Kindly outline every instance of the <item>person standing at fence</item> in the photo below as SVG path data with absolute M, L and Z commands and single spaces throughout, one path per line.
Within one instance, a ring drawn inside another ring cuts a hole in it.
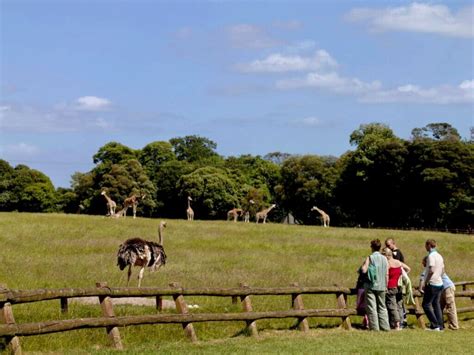
M 440 253 L 436 250 L 437 244 L 434 239 L 428 239 L 425 243 L 425 247 L 429 254 L 427 255 L 424 277 L 420 285 L 420 292 L 424 293 L 422 305 L 426 315 L 430 321 L 430 327 L 428 330 L 440 331 L 444 329 L 443 322 L 443 317 L 440 300 L 443 289 L 442 275 L 444 274 L 444 260 Z
M 386 299 L 386 303 L 388 311 L 390 326 L 392 329 L 401 330 L 401 323 L 403 320 L 403 295 L 401 289 L 399 286 L 399 281 L 402 276 L 403 268 L 407 273 L 411 269 L 405 264 L 398 260 L 393 258 L 393 254 L 391 249 L 387 247 L 383 249 L 382 253 L 387 259 L 389 268 L 388 273 L 389 274 L 388 278 Z
M 455 330 L 459 329 L 456 304 L 455 303 L 455 285 L 445 272 L 442 276 L 443 286 L 443 290 L 441 295 L 440 302 L 441 310 L 446 310 L 447 315 L 448 319 L 448 325 L 449 329 Z M 420 286 L 424 279 L 425 273 L 425 269 L 420 276 Z M 423 258 L 422 264 L 426 269 L 426 264 L 427 256 Z
M 447 316 L 448 320 L 448 325 L 449 329 L 454 330 L 458 330 L 459 328 L 458 322 L 457 311 L 455 300 L 455 286 L 453 282 L 445 272 L 442 276 L 443 286 L 443 290 L 441 295 L 440 304 L 442 310 L 446 309 Z
M 385 301 L 388 277 L 388 263 L 386 258 L 380 253 L 381 243 L 379 239 L 375 239 L 370 242 L 372 254 L 367 257 L 361 268 L 363 273 L 367 273 L 369 281 L 366 284 L 366 308 L 369 320 L 369 330 L 380 330 L 389 331 L 390 329 Z
M 367 314 L 366 310 L 365 291 L 365 286 L 369 281 L 366 273 L 362 273 L 361 267 L 359 267 L 358 271 L 358 278 L 356 284 L 357 295 L 356 302 L 356 308 L 357 314 L 363 317 L 362 326 L 365 329 L 369 329 L 369 323 Z

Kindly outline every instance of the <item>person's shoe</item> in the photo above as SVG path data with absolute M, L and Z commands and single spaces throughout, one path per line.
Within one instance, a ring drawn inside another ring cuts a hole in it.
M 442 330 L 438 327 L 434 328 L 427 328 L 424 330 L 433 331 L 440 331 Z

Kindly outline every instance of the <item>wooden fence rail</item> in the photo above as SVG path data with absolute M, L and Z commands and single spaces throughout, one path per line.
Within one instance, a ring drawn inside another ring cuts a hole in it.
M 160 324 L 181 323 L 186 335 L 192 342 L 198 341 L 192 323 L 201 322 L 245 321 L 247 334 L 258 336 L 256 321 L 261 319 L 284 318 L 297 318 L 297 329 L 305 332 L 308 328 L 307 317 L 334 317 L 341 318 L 341 327 L 351 329 L 350 317 L 357 314 L 356 310 L 347 307 L 347 296 L 357 294 L 357 290 L 345 287 L 303 287 L 293 284 L 289 287 L 267 288 L 253 288 L 243 284 L 235 288 L 185 288 L 173 282 L 168 288 L 109 288 L 106 283 L 97 283 L 95 288 L 77 288 L 26 290 L 11 290 L 0 286 L 0 324 L 0 337 L 5 339 L 12 353 L 21 355 L 20 336 L 30 336 L 88 328 L 106 328 L 112 346 L 117 349 L 123 349 L 118 327 L 148 324 Z M 11 305 L 59 299 L 62 313 L 68 312 L 68 298 L 98 297 L 103 315 L 103 317 L 60 320 L 41 322 L 16 324 Z M 164 314 L 133 316 L 115 316 L 111 299 L 125 297 L 152 297 L 156 297 L 159 311 L 163 296 L 173 296 L 178 314 Z M 240 298 L 243 313 L 190 313 L 183 296 L 200 296 L 231 297 L 234 304 Z M 257 312 L 253 311 L 250 296 L 282 296 L 291 295 L 291 310 Z M 304 309 L 302 294 L 325 295 L 333 294 L 336 298 L 336 309 Z M 473 306 L 458 308 L 457 313 L 474 312 L 474 291 L 468 288 L 474 284 L 473 280 L 454 283 L 463 290 L 456 292 L 456 297 L 469 297 L 473 302 Z M 407 312 L 416 316 L 420 326 L 424 328 L 423 311 L 419 304 L 419 299 L 423 295 L 414 289 L 416 304 L 415 308 L 408 308 Z

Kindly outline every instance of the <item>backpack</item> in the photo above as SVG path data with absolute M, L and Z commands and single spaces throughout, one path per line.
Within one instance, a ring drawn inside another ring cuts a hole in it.
M 373 258 L 369 257 L 370 261 L 368 268 L 367 275 L 371 285 L 374 285 L 377 281 L 377 273 L 376 266 L 373 264 L 372 259 Z

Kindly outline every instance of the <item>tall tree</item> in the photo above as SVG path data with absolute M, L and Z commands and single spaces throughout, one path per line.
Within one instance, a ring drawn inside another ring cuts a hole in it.
M 281 170 L 281 182 L 276 188 L 278 199 L 278 203 L 287 212 L 291 212 L 297 220 L 310 224 L 314 224 L 317 219 L 310 211 L 312 206 L 317 205 L 331 215 L 333 211 L 332 192 L 333 186 L 337 177 L 334 165 L 329 159 L 314 155 L 307 155 L 303 156 L 293 156 L 287 159 L 283 164 Z
M 12 169 L 6 161 L 2 161 L 1 166 L 2 181 L 0 184 L 0 210 L 5 211 L 36 212 L 52 212 L 57 210 L 56 202 L 57 198 L 56 192 L 50 179 L 43 173 L 35 169 L 31 169 L 25 165 L 18 165 Z
M 462 139 L 458 132 L 456 128 L 452 127 L 449 123 L 431 123 L 426 126 L 421 128 L 416 128 L 412 130 L 412 139 L 418 139 L 427 138 L 437 140 L 443 140 L 458 141 Z
M 401 139 L 397 138 L 388 126 L 378 123 L 374 123 L 366 125 L 361 125 L 359 129 L 353 132 L 350 137 L 351 144 L 357 145 L 356 150 L 348 153 L 341 157 L 341 174 L 337 185 L 336 196 L 341 209 L 339 215 L 345 215 L 346 223 L 350 225 L 373 226 L 393 226 L 398 224 L 400 211 L 402 207 L 401 194 L 403 179 L 402 173 L 406 154 L 406 149 Z
M 219 155 L 215 151 L 217 144 L 213 141 L 207 138 L 194 135 L 189 136 L 173 138 L 169 141 L 178 160 L 183 160 L 192 163 L 204 161 L 214 161 L 219 159 Z
M 193 208 L 197 218 L 226 218 L 226 212 L 231 208 L 238 204 L 237 189 L 232 179 L 230 179 L 225 170 L 213 167 L 204 167 L 196 170 L 189 174 L 182 176 L 178 183 L 180 190 L 180 196 L 184 206 L 187 196 L 191 196 L 193 200 Z

